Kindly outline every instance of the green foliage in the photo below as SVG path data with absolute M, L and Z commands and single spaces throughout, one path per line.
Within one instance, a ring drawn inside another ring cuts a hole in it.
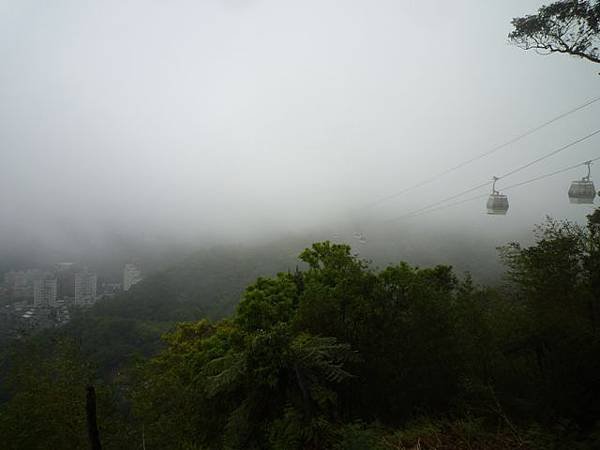
M 518 355 L 524 370 L 521 376 L 521 389 L 535 393 L 532 406 L 543 409 L 546 413 L 587 421 L 598 416 L 600 409 L 596 406 L 600 400 L 600 382 L 595 378 L 600 372 L 600 363 L 595 355 L 600 351 L 599 316 L 600 294 L 595 288 L 598 277 L 597 267 L 599 254 L 597 250 L 600 241 L 593 218 L 598 216 L 591 216 L 589 224 L 585 229 L 569 223 L 549 220 L 538 230 L 537 245 L 525 249 L 516 244 L 512 244 L 502 249 L 502 254 L 509 268 L 509 274 L 514 286 L 514 294 L 520 298 L 524 308 L 522 313 L 528 319 L 522 323 L 521 340 L 514 342 L 511 351 Z
M 96 384 L 98 411 L 101 437 L 110 448 L 127 448 L 129 430 L 116 408 L 111 387 L 96 382 L 92 368 L 82 356 L 78 345 L 70 339 L 58 339 L 50 342 L 40 339 L 15 346 L 10 353 L 11 367 L 5 380 L 11 396 L 9 400 L 0 405 L 0 433 L 3 449 L 79 449 L 88 447 L 85 410 L 86 388 L 87 384 Z
M 269 329 L 275 324 L 289 321 L 293 315 L 294 310 L 296 306 L 297 294 L 297 287 L 292 276 L 290 275 L 279 274 L 277 277 L 272 279 L 260 278 L 252 285 L 247 288 L 243 299 L 238 306 L 238 313 L 236 319 L 242 328 L 249 330 Z
M 40 448 L 44 442 L 55 448 L 82 448 L 86 443 L 84 410 L 85 406 L 84 387 L 89 375 L 84 368 L 75 364 L 73 354 L 77 350 L 69 343 L 61 342 L 54 357 L 50 360 L 40 357 L 41 349 L 33 345 L 21 348 L 26 354 L 13 353 L 15 370 L 9 375 L 8 382 L 10 390 L 14 395 L 9 402 L 4 403 L 0 411 L 0 430 L 5 448 Z M 81 414 L 73 414 L 77 410 Z
M 218 449 L 497 449 L 596 448 L 600 442 L 600 270 L 600 212 L 593 213 L 586 227 L 549 220 L 538 229 L 535 244 L 525 248 L 514 242 L 500 250 L 508 269 L 507 285 L 501 290 L 477 287 L 468 274 L 460 280 L 449 266 L 418 268 L 403 262 L 377 271 L 351 253 L 350 246 L 317 242 L 300 254 L 306 270 L 259 278 L 247 287 L 233 315 L 229 319 L 181 322 L 170 329 L 170 323 L 148 319 L 154 300 L 138 301 L 145 321 L 101 308 L 78 318 L 64 330 L 60 341 L 49 338 L 57 333 L 37 337 L 4 359 L 0 371 L 9 373 L 4 402 L 0 405 L 0 432 L 7 437 L 7 448 L 48 448 L 80 448 L 85 445 L 83 406 L 85 383 L 94 382 L 98 388 L 101 435 L 108 448 L 136 448 L 143 437 L 147 448 Z M 170 294 L 157 284 L 157 297 Z M 90 361 L 101 362 L 102 370 L 92 367 Z M 160 346 L 156 337 L 168 329 Z M 111 384 L 100 382 L 99 374 Z

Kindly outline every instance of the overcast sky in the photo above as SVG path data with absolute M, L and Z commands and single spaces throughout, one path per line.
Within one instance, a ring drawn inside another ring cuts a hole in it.
M 600 94 L 600 66 L 560 55 L 544 57 L 518 49 L 507 42 L 512 17 L 535 12 L 542 2 L 531 0 L 479 1 L 338 0 L 66 1 L 0 0 L 0 231 L 4 240 L 47 233 L 67 239 L 75 231 L 123 230 L 127 232 L 232 237 L 274 234 L 345 223 L 358 228 L 389 219 L 436 201 L 527 162 L 600 127 L 600 102 L 466 169 L 375 208 L 359 208 L 491 148 Z M 569 182 L 585 174 L 578 170 L 511 192 L 508 217 L 485 216 L 485 199 L 414 219 L 419 226 L 446 228 L 450 224 L 468 233 L 529 229 L 546 214 L 581 220 L 591 209 L 569 205 L 566 194 Z M 600 155 L 600 135 L 512 177 L 507 185 Z M 600 186 L 600 164 L 596 165 L 596 181 Z

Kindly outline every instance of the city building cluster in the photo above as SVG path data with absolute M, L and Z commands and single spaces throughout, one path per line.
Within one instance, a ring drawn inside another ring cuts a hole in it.
M 51 270 L 32 269 L 22 270 L 12 270 L 4 274 L 0 292 L 0 338 L 19 337 L 34 330 L 62 326 L 70 321 L 72 308 L 82 308 L 92 306 L 100 299 L 112 297 L 122 291 L 126 291 L 142 280 L 142 273 L 138 264 L 126 264 L 123 270 L 122 283 L 106 280 L 99 281 L 98 275 L 87 267 L 69 262 L 57 263 Z

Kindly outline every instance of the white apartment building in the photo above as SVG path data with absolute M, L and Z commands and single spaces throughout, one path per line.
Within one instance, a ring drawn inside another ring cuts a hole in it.
M 95 303 L 97 292 L 97 275 L 86 270 L 74 274 L 74 289 L 75 305 L 86 305 Z
M 57 294 L 57 282 L 56 278 L 42 278 L 34 280 L 34 306 L 56 306 Z

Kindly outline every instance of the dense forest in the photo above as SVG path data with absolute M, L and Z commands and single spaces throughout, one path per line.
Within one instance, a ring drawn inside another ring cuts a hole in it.
M 534 244 L 526 248 L 514 242 L 498 249 L 507 270 L 505 283 L 494 288 L 477 286 L 469 276 L 458 277 L 450 266 L 414 267 L 404 262 L 378 270 L 352 253 L 350 245 L 317 242 L 299 254 L 299 269 L 253 280 L 246 289 L 232 315 L 217 320 L 221 306 L 210 312 L 180 294 L 174 299 L 170 287 L 176 277 L 185 277 L 190 294 L 210 291 L 228 282 L 203 280 L 201 267 L 185 264 L 186 271 L 171 269 L 140 284 L 129 296 L 99 303 L 96 307 L 75 317 L 70 325 L 16 342 L 3 350 L 0 422 L 3 449 L 77 449 L 89 447 L 86 426 L 86 386 L 96 387 L 97 417 L 103 448 L 126 449 L 499 449 L 598 448 L 600 441 L 600 209 L 589 216 L 587 226 L 550 220 L 538 227 Z M 225 277 L 232 285 L 250 269 L 239 260 Z M 228 296 L 226 289 L 213 294 L 211 301 Z

